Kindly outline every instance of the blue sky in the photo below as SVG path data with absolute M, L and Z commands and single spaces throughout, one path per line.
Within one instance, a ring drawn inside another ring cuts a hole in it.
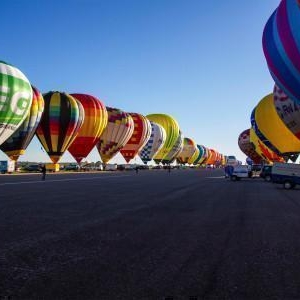
M 173 115 L 177 120 L 185 136 L 192 138 L 198 143 L 217 150 L 223 154 L 234 155 L 244 161 L 245 157 L 238 147 L 237 140 L 239 133 L 250 127 L 250 113 L 259 100 L 273 90 L 273 81 L 268 71 L 261 45 L 262 32 L 267 19 L 278 5 L 280 0 L 249 1 L 233 0 L 229 1 L 175 0 L 76 0 L 72 1 L 18 0 L 2 0 L 1 5 L 1 60 L 8 62 L 22 70 L 33 84 L 43 92 L 57 90 L 69 93 L 77 92 L 95 95 L 107 105 L 119 108 L 129 112 L 150 113 L 165 113 Z M 41 148 L 39 143 L 35 138 L 20 160 L 50 161 Z M 100 159 L 95 149 L 88 158 L 94 162 Z M 61 161 L 74 161 L 70 154 L 65 154 Z M 0 159 L 7 158 L 0 150 Z

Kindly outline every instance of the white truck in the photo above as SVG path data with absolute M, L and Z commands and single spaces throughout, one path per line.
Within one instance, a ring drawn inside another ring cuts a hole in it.
M 6 160 L 4 161 L 0 161 L 0 173 L 4 174 L 7 173 L 13 173 L 15 170 L 15 161 L 11 160 Z
M 233 167 L 231 171 L 229 171 L 229 176 L 232 181 L 238 181 L 242 179 L 242 178 L 246 178 L 250 177 L 250 173 L 249 166 L 247 165 L 237 165 Z
M 271 179 L 273 183 L 278 183 L 283 185 L 285 189 L 290 189 L 294 188 L 297 184 L 300 185 L 300 166 L 299 164 L 289 163 L 283 163 L 275 162 L 273 165 L 271 173 Z

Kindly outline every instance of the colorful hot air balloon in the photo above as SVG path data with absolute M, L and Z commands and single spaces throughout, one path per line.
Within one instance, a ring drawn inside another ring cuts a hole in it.
M 98 145 L 97 143 L 97 148 L 102 160 L 105 164 L 111 159 L 119 152 L 122 147 L 124 147 L 131 137 L 133 133 L 134 127 L 134 123 L 132 117 L 127 113 L 121 110 L 114 108 L 106 107 L 108 115 L 108 123 L 101 136 Z
M 256 134 L 253 128 L 250 128 L 250 141 L 253 145 L 255 148 L 256 153 L 260 155 L 267 163 L 272 163 L 276 161 L 279 162 L 284 162 L 284 158 L 278 155 L 264 144 L 259 138 Z
M 32 89 L 30 84 L 28 80 L 22 72 L 16 68 L 0 60 L 0 145 L 10 137 L 21 125 L 28 114 L 31 106 L 32 100 Z
M 195 165 L 199 164 L 200 159 L 203 157 L 204 151 L 204 150 L 202 146 L 197 144 L 197 147 L 199 151 L 197 152 L 197 156 L 194 161 L 193 164 Z
M 254 163 L 255 164 L 260 164 L 262 163 L 262 159 L 260 155 L 255 151 L 255 147 L 254 146 L 250 141 L 250 129 L 246 129 L 248 130 L 244 130 L 239 136 L 238 140 L 238 144 L 242 152 L 251 159 Z
M 143 148 L 140 153 L 139 152 L 140 157 L 145 164 L 150 161 L 151 161 L 154 156 L 163 146 L 166 139 L 166 133 L 163 127 L 160 125 L 154 122 L 150 121 L 151 125 L 151 134 L 150 138 L 147 143 Z
M 251 121 L 253 127 L 259 138 L 272 150 L 279 155 L 283 155 L 287 156 L 300 152 L 300 140 L 295 137 L 292 133 L 281 120 L 277 113 L 274 105 L 273 94 L 269 94 L 269 95 L 263 98 L 256 107 L 252 114 Z M 274 147 L 267 143 L 261 137 L 262 134 Z
M 136 113 L 130 113 L 131 116 L 134 122 L 134 130 L 132 135 L 128 142 L 126 144 L 120 151 L 127 163 L 137 155 L 149 140 L 151 133 L 151 124 L 149 120 L 144 116 L 140 114 Z
M 196 144 L 196 150 L 189 160 L 188 159 L 188 164 L 195 164 L 195 161 L 198 159 L 200 152 L 199 148 L 198 148 Z
M 45 107 L 43 115 L 36 132 L 37 137 L 48 154 L 53 163 L 57 163 L 61 157 L 73 141 L 78 133 L 83 123 L 84 117 L 84 111 L 82 105 L 73 97 L 68 94 L 59 92 L 49 92 L 43 95 L 45 103 Z
M 209 165 L 215 165 L 217 163 L 218 159 L 218 155 L 217 151 L 213 149 L 209 149 L 210 151 L 210 155 L 206 161 L 205 163 Z
M 154 161 L 159 164 L 160 160 L 163 164 L 169 164 L 173 162 L 176 158 L 178 154 L 182 151 L 183 147 L 183 142 L 184 138 L 182 133 L 179 129 L 179 134 L 177 139 L 175 143 L 169 152 L 165 155 L 163 160 L 158 159 L 157 161 L 154 157 Z
M 91 151 L 98 142 L 103 131 L 107 124 L 108 117 L 106 108 L 102 102 L 97 98 L 93 96 L 85 94 L 71 94 L 71 96 L 81 103 L 83 107 L 85 115 L 83 123 L 78 133 L 78 134 L 69 147 L 68 150 L 76 160 L 78 164 L 82 161 L 82 159 L 86 158 Z
M 263 49 L 270 72 L 275 82 L 290 98 L 300 104 L 300 36 L 299 31 L 300 21 L 300 10 L 299 1 L 293 0 L 283 0 L 271 16 L 265 26 L 263 36 Z
M 300 139 L 300 105 L 299 105 L 294 101 L 289 98 L 279 87 L 275 85 L 274 90 L 274 104 L 277 112 L 279 116 L 283 122 L 294 135 L 299 139 Z
M 30 143 L 35 133 L 37 127 L 41 119 L 44 108 L 44 100 L 40 92 L 34 87 L 32 87 L 33 93 L 32 102 L 31 107 L 29 113 L 19 128 L 0 146 L 0 149 L 11 159 L 16 161 L 19 157 L 19 156 L 23 154 Z
M 151 115 L 147 115 L 147 117 L 150 121 L 154 121 L 160 125 L 165 129 L 166 133 L 166 140 L 163 147 L 160 150 L 154 157 L 154 160 L 158 163 L 164 159 L 166 155 L 170 152 L 177 141 L 178 140 L 179 132 L 179 126 L 176 120 L 172 117 L 168 115 L 164 114 L 149 114 Z
M 189 160 L 194 154 L 197 150 L 198 149 L 194 140 L 185 137 L 184 140 L 183 144 L 183 148 L 181 152 L 176 157 L 178 162 L 182 164 L 188 163 Z

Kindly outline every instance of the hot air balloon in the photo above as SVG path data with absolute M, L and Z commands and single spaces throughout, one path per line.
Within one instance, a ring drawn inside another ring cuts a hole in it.
M 97 143 L 97 148 L 102 160 L 105 164 L 111 159 L 119 152 L 122 147 L 124 147 L 131 137 L 133 133 L 134 127 L 134 123 L 132 117 L 127 113 L 119 109 L 108 107 L 106 107 L 108 115 L 108 123 L 101 136 L 98 145 Z
M 284 162 L 284 158 L 278 155 L 264 144 L 259 138 L 256 134 L 253 128 L 250 128 L 250 141 L 253 145 L 255 148 L 256 153 L 262 157 L 267 163 L 272 163 L 276 161 L 279 162 Z
M 23 154 L 30 143 L 35 133 L 37 127 L 41 119 L 42 114 L 44 110 L 44 100 L 40 92 L 34 87 L 32 87 L 33 93 L 32 102 L 31 107 L 29 113 L 19 128 L 0 146 L 0 149 L 12 160 L 18 160 L 19 156 Z
M 263 49 L 270 72 L 275 82 L 290 98 L 300 104 L 300 39 L 299 30 L 300 10 L 299 1 L 293 0 L 283 0 L 271 16 L 266 24 L 263 35 Z
M 195 163 L 199 156 L 200 152 L 199 148 L 198 148 L 196 144 L 196 150 L 193 155 L 192 155 L 188 161 L 188 164 L 195 164 L 193 165 L 197 164 Z
M 279 87 L 275 85 L 273 94 L 274 96 L 274 104 L 277 112 L 279 116 L 283 122 L 294 135 L 299 139 L 300 139 L 300 105 L 299 105 L 294 101 L 289 98 Z
M 183 148 L 181 152 L 176 157 L 178 162 L 182 164 L 188 163 L 189 160 L 194 154 L 197 150 L 198 149 L 194 140 L 185 137 L 184 140 L 183 144 Z
M 248 130 L 245 130 L 239 135 L 238 142 L 239 147 L 243 153 L 251 159 L 254 163 L 255 164 L 260 164 L 262 163 L 262 159 L 260 155 L 255 151 L 255 147 L 254 146 L 250 141 L 250 129 L 246 129 Z
M 85 115 L 83 123 L 78 133 L 78 134 L 68 149 L 79 165 L 82 159 L 86 158 L 91 151 L 98 142 L 103 131 L 107 124 L 108 117 L 106 108 L 100 100 L 93 96 L 85 94 L 71 94 L 71 96 L 81 103 L 83 107 Z
M 159 163 L 159 162 L 163 160 L 166 155 L 170 152 L 175 144 L 178 140 L 179 132 L 179 126 L 176 120 L 172 117 L 168 115 L 164 114 L 151 114 L 146 116 L 150 121 L 154 121 L 160 125 L 165 129 L 166 133 L 166 140 L 163 147 L 160 150 L 154 157 L 155 162 Z
M 218 154 L 217 156 L 217 151 L 213 149 L 208 149 L 210 150 L 210 154 L 208 158 L 205 163 L 209 165 L 215 165 L 217 162 Z
M 260 139 L 272 150 L 279 155 L 285 156 L 288 158 L 296 153 L 300 153 L 300 140 L 295 137 L 282 121 L 278 115 L 275 108 L 274 103 L 273 94 L 269 94 L 269 95 L 263 98 L 256 107 L 252 114 L 251 119 L 252 126 Z M 270 143 L 269 145 L 261 136 L 265 137 Z
M 45 103 L 45 107 L 43 115 L 36 132 L 37 137 L 48 154 L 52 162 L 56 164 L 75 138 L 79 131 L 83 123 L 84 117 L 84 110 L 81 104 L 73 97 L 68 94 L 59 92 L 49 92 L 43 95 Z
M 126 144 L 120 151 L 127 163 L 137 155 L 146 144 L 148 141 L 150 137 L 151 133 L 151 124 L 149 120 L 144 116 L 140 114 L 136 113 L 130 113 L 131 116 L 134 122 L 134 130 L 132 135 L 128 142 Z
M 163 160 L 158 159 L 157 161 L 154 157 L 154 161 L 158 163 L 161 161 L 164 164 L 169 164 L 173 162 L 176 158 L 178 154 L 182 151 L 183 147 L 183 142 L 184 138 L 182 133 L 179 129 L 179 134 L 177 139 L 176 142 L 172 148 L 165 156 Z
M 21 125 L 28 114 L 31 106 L 32 100 L 32 89 L 30 84 L 28 80 L 22 72 L 16 68 L 0 60 L 0 145 L 10 137 Z
M 166 133 L 163 127 L 160 125 L 154 122 L 150 121 L 151 125 L 151 134 L 150 138 L 147 143 L 144 147 L 139 154 L 141 159 L 145 164 L 149 161 L 151 161 L 154 156 L 163 146 L 166 139 Z
M 199 152 L 197 152 L 198 154 L 195 160 L 194 159 L 194 163 L 195 165 L 199 164 L 200 159 L 203 157 L 205 149 L 204 151 L 204 148 L 202 146 L 197 144 L 197 149 L 198 147 Z

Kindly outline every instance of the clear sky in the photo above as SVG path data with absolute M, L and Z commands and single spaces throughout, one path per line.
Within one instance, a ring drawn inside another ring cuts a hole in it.
M 245 129 L 250 128 L 250 113 L 261 98 L 272 91 L 273 83 L 264 58 L 261 43 L 262 32 L 267 19 L 278 5 L 280 0 L 249 1 L 239 0 L 224 1 L 184 0 L 50 0 L 1 0 L 1 60 L 8 62 L 21 69 L 31 82 L 43 92 L 57 90 L 69 93 L 87 93 L 97 96 L 108 106 L 116 107 L 129 112 L 170 114 L 176 118 L 185 136 L 192 138 L 198 143 L 217 150 L 226 155 L 235 155 L 241 160 L 245 160 L 244 154 L 240 151 L 237 143 L 238 135 Z M 50 161 L 35 137 L 21 160 Z M 94 150 L 88 158 L 92 161 L 99 160 L 98 152 Z M 75 161 L 69 154 L 65 154 L 61 161 Z M 0 150 L 0 159 L 7 158 Z

